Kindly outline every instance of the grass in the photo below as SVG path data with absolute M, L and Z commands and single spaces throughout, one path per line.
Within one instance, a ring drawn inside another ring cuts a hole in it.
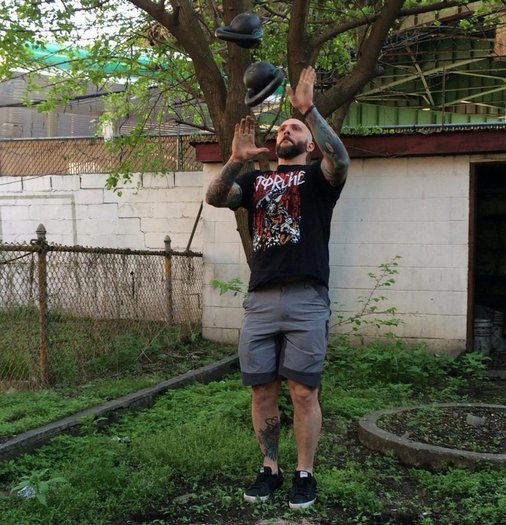
M 52 390 L 78 386 L 99 379 L 128 376 L 137 377 L 152 374 L 168 374 L 174 376 L 193 368 L 199 363 L 207 363 L 234 352 L 235 348 L 225 345 L 212 345 L 201 339 L 199 326 L 171 326 L 166 323 L 131 319 L 98 319 L 74 317 L 51 310 L 48 320 L 47 376 Z M 39 339 L 38 314 L 36 308 L 18 307 L 0 311 L 0 387 L 13 384 L 15 388 L 28 388 L 36 386 L 41 374 L 39 367 Z
M 0 442 L 17 434 L 51 422 L 79 411 L 149 386 L 233 354 L 236 347 L 211 343 L 202 339 L 197 332 L 189 332 L 183 329 L 150 323 L 132 323 L 116 321 L 95 321 L 88 327 L 86 321 L 54 315 L 51 324 L 50 350 L 48 359 L 52 388 L 25 391 L 20 390 L 17 381 L 0 393 Z M 34 357 L 38 342 L 38 331 L 34 330 L 33 311 L 28 309 L 15 309 L 7 312 L 0 312 L 0 322 L 5 329 L 0 335 L 0 380 L 15 377 L 28 379 L 34 375 L 33 370 L 38 360 Z
M 440 473 L 405 467 L 392 457 L 370 452 L 356 440 L 356 422 L 358 417 L 373 410 L 424 401 L 470 400 L 479 385 L 484 384 L 482 361 L 472 355 L 456 362 L 433 356 L 395 340 L 355 350 L 338 341 L 330 346 L 321 395 L 324 424 L 317 455 L 316 472 L 319 487 L 318 502 L 308 511 L 301 513 L 288 512 L 287 505 L 288 483 L 266 504 L 252 506 L 242 502 L 242 488 L 254 475 L 260 460 L 249 419 L 249 391 L 242 386 L 237 373 L 209 385 L 195 384 L 160 396 L 151 409 L 123 416 L 118 422 L 104 429 L 90 420 L 80 436 L 60 436 L 34 453 L 0 464 L 0 513 L 2 525 L 56 524 L 60 525 L 207 524 L 254 524 L 284 519 L 286 523 L 350 525 L 356 524 L 479 525 L 501 525 L 506 523 L 506 469 L 449 469 Z M 295 463 L 296 455 L 290 424 L 284 424 L 281 436 L 280 457 L 288 479 Z M 16 492 L 24 486 L 31 486 L 35 497 L 20 497 Z M 282 421 L 291 421 L 290 405 L 283 403 Z

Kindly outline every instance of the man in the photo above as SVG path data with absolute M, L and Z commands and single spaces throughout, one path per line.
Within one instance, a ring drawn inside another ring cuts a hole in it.
M 244 303 L 245 315 L 239 345 L 240 365 L 244 384 L 252 387 L 252 423 L 263 458 L 263 465 L 256 479 L 245 491 L 244 499 L 250 502 L 267 500 L 271 493 L 283 484 L 283 476 L 278 464 L 278 443 L 280 431 L 278 400 L 282 380 L 286 378 L 293 405 L 293 422 L 298 460 L 289 501 L 290 509 L 308 508 L 316 500 L 316 482 L 313 476 L 314 457 L 321 428 L 321 412 L 318 399 L 318 390 L 326 350 L 330 303 L 328 294 L 329 262 L 328 246 L 332 212 L 346 180 L 349 157 L 342 142 L 313 105 L 315 70 L 309 67 L 303 70 L 295 90 L 286 88 L 291 105 L 304 116 L 306 124 L 294 117 L 282 123 L 277 132 L 276 147 L 278 166 L 275 171 L 254 171 L 237 177 L 243 165 L 259 154 L 268 152 L 268 148 L 255 146 L 253 120 L 248 116 L 235 126 L 231 156 L 220 174 L 209 186 L 205 200 L 214 207 L 247 208 L 253 241 L 253 253 L 248 296 Z M 307 164 L 308 155 L 315 149 L 315 141 L 324 156 L 321 161 L 311 165 Z

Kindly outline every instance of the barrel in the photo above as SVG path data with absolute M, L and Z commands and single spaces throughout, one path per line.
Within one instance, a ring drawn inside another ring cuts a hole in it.
M 474 351 L 481 353 L 485 355 L 489 355 L 491 350 L 492 336 L 492 319 L 487 319 L 477 318 L 474 322 Z
M 503 331 L 504 315 L 502 311 L 494 311 L 492 319 L 491 338 L 491 350 L 494 352 L 504 352 L 506 349 L 506 343 L 503 337 Z

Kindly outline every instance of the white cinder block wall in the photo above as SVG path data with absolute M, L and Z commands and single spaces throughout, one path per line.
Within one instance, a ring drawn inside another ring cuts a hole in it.
M 469 241 L 469 178 L 471 162 L 505 160 L 504 155 L 448 155 L 450 156 L 352 159 L 348 181 L 334 212 L 330 247 L 331 259 L 330 290 L 334 314 L 350 315 L 359 309 L 358 297 L 367 295 L 373 286 L 368 272 L 378 272 L 378 265 L 400 256 L 395 286 L 380 292 L 389 299 L 383 305 L 396 307 L 402 324 L 393 330 L 401 337 L 427 342 L 430 348 L 456 353 L 464 349 L 466 336 Z M 205 163 L 204 172 L 174 173 L 162 176 L 140 175 L 122 189 L 122 196 L 105 189 L 106 176 L 93 174 L 0 178 L 0 240 L 7 242 L 26 242 L 35 237 L 35 231 L 40 222 L 46 226 L 50 243 L 163 250 L 163 239 L 169 233 L 174 250 L 185 250 L 208 183 L 220 171 L 221 165 Z M 204 252 L 203 336 L 213 340 L 235 343 L 238 339 L 242 318 L 242 295 L 220 294 L 210 286 L 213 278 L 226 281 L 238 276 L 246 287 L 249 273 L 233 214 L 229 209 L 218 209 L 205 205 L 190 249 Z
M 165 175 L 142 174 L 134 176 L 131 182 L 121 187 L 121 195 L 105 188 L 107 176 L 99 174 L 61 175 L 50 175 L 39 177 L 0 177 L 0 240 L 4 242 L 28 242 L 34 238 L 37 226 L 42 223 L 46 227 L 48 242 L 61 244 L 119 248 L 163 250 L 165 236 L 170 235 L 174 251 L 186 249 L 202 199 L 202 172 L 178 172 Z M 199 223 L 190 248 L 194 251 L 202 251 L 201 223 Z
M 335 316 L 338 311 L 346 316 L 359 311 L 358 297 L 367 295 L 374 286 L 368 272 L 378 273 L 378 266 L 396 256 L 401 256 L 394 285 L 379 292 L 389 300 L 379 304 L 388 307 L 396 307 L 402 324 L 391 331 L 402 337 L 426 342 L 430 348 L 455 354 L 465 349 L 467 314 L 469 223 L 469 190 L 470 162 L 486 160 L 483 156 L 454 156 L 357 159 L 351 161 L 348 181 L 334 212 L 330 245 L 331 270 L 330 291 L 334 314 L 333 330 L 338 332 Z M 204 205 L 203 224 L 205 274 L 203 329 L 204 337 L 216 340 L 237 342 L 242 314 L 242 298 L 228 293 L 222 296 L 209 285 L 213 277 L 225 281 L 238 276 L 246 285 L 249 273 L 242 251 L 232 212 Z M 204 170 L 204 187 L 220 171 L 220 165 L 206 164 Z M 499 159 L 489 154 L 487 160 Z M 373 335 L 374 329 L 362 333 Z

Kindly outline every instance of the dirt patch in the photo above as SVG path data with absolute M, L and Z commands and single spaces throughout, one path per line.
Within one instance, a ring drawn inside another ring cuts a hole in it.
M 430 406 L 386 415 L 380 418 L 377 423 L 378 427 L 397 435 L 414 441 L 436 446 L 481 453 L 502 454 L 506 449 L 506 408 L 468 407 L 446 407 Z

